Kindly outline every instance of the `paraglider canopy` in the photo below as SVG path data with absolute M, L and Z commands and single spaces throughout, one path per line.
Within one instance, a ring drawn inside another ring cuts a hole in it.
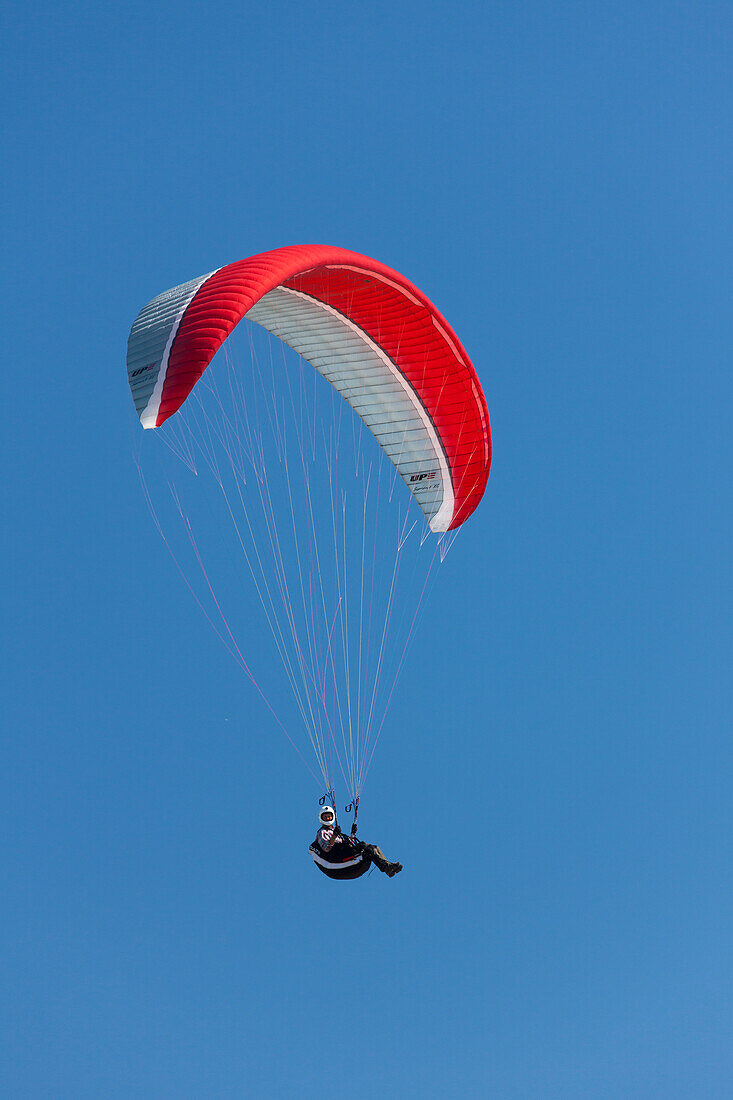
M 325 246 L 292 246 L 250 257 L 176 287 L 152 299 L 135 320 L 128 342 L 128 376 L 136 408 L 144 428 L 159 427 L 180 408 L 224 341 L 244 316 L 258 323 L 301 354 L 341 393 L 376 437 L 422 509 L 434 533 L 458 528 L 476 508 L 485 490 L 492 456 L 488 411 L 476 373 L 456 334 L 426 296 L 403 276 L 375 260 L 347 250 Z

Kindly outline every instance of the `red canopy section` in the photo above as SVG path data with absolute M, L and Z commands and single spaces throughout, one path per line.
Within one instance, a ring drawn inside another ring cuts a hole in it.
M 215 272 L 196 290 L 171 331 L 170 342 L 160 368 L 163 375 L 155 426 L 163 424 L 183 403 L 225 339 L 245 315 L 268 293 L 280 287 L 307 297 L 344 317 L 351 330 L 358 330 L 389 359 L 422 406 L 443 451 L 452 482 L 453 508 L 445 527 L 456 528 L 473 512 L 484 493 L 491 462 L 491 442 L 488 409 L 476 372 L 453 330 L 425 296 L 400 274 L 374 260 L 346 250 L 324 246 L 293 246 L 267 252 L 229 265 Z

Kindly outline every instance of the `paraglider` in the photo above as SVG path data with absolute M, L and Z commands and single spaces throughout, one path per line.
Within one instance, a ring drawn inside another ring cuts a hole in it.
M 379 847 L 359 840 L 356 835 L 356 821 L 353 826 L 349 837 L 342 833 L 339 826 L 335 810 L 330 804 L 324 804 L 319 811 L 319 828 L 315 839 L 309 849 L 316 865 L 328 876 L 335 879 L 358 878 L 373 864 L 390 878 L 400 872 L 403 868 L 401 863 L 388 861 Z
M 152 477 L 139 460 L 141 482 L 154 520 L 197 602 L 298 751 L 292 720 L 281 721 L 282 692 L 268 681 L 269 667 L 255 675 L 249 654 L 242 640 L 252 629 L 254 609 L 239 579 L 242 563 L 250 573 L 264 629 L 269 630 L 302 727 L 315 754 L 314 779 L 331 793 L 339 774 L 357 807 L 409 644 L 418 633 L 425 596 L 458 531 L 482 500 L 491 464 L 491 438 L 485 398 L 475 371 L 455 332 L 426 296 L 401 274 L 366 256 L 329 246 L 292 246 L 249 257 L 159 294 L 142 309 L 130 332 L 127 356 L 128 379 L 140 423 L 166 445 L 153 456 L 161 468 L 162 503 L 155 495 Z M 354 877 L 383 858 L 378 848 L 352 846 Z M 250 339 L 246 366 L 240 366 L 228 337 L 242 321 Z M 230 535 L 212 527 L 210 505 L 220 498 Z M 224 549 L 240 556 L 237 569 L 224 563 Z M 348 847 L 339 832 L 335 847 Z

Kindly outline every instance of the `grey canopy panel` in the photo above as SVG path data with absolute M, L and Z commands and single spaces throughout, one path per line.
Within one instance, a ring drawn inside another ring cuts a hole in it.
M 167 365 L 167 358 L 182 315 L 199 289 L 211 277 L 213 272 L 173 288 L 153 298 L 141 311 L 133 325 L 128 339 L 127 356 L 128 378 L 136 410 L 144 427 L 155 427 Z

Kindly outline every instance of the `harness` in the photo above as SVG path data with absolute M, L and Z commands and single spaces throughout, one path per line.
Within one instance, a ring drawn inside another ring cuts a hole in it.
M 370 868 L 371 860 L 367 854 L 361 852 L 354 855 L 348 854 L 342 859 L 326 858 L 315 841 L 310 846 L 309 850 L 315 863 L 324 874 L 331 878 L 339 880 L 355 879 L 362 876 Z M 330 858 L 331 853 L 327 853 Z
M 326 856 L 315 840 L 310 846 L 309 850 L 315 863 L 324 874 L 331 878 L 339 880 L 354 879 L 360 877 L 368 871 L 371 865 L 371 857 L 365 852 L 351 853 L 347 852 L 340 860 L 335 856 L 333 848 Z M 352 835 L 354 834 L 357 820 L 359 799 L 357 798 L 345 808 L 347 813 L 354 812 L 354 824 L 352 828 Z M 325 804 L 326 795 L 320 801 L 321 805 Z

